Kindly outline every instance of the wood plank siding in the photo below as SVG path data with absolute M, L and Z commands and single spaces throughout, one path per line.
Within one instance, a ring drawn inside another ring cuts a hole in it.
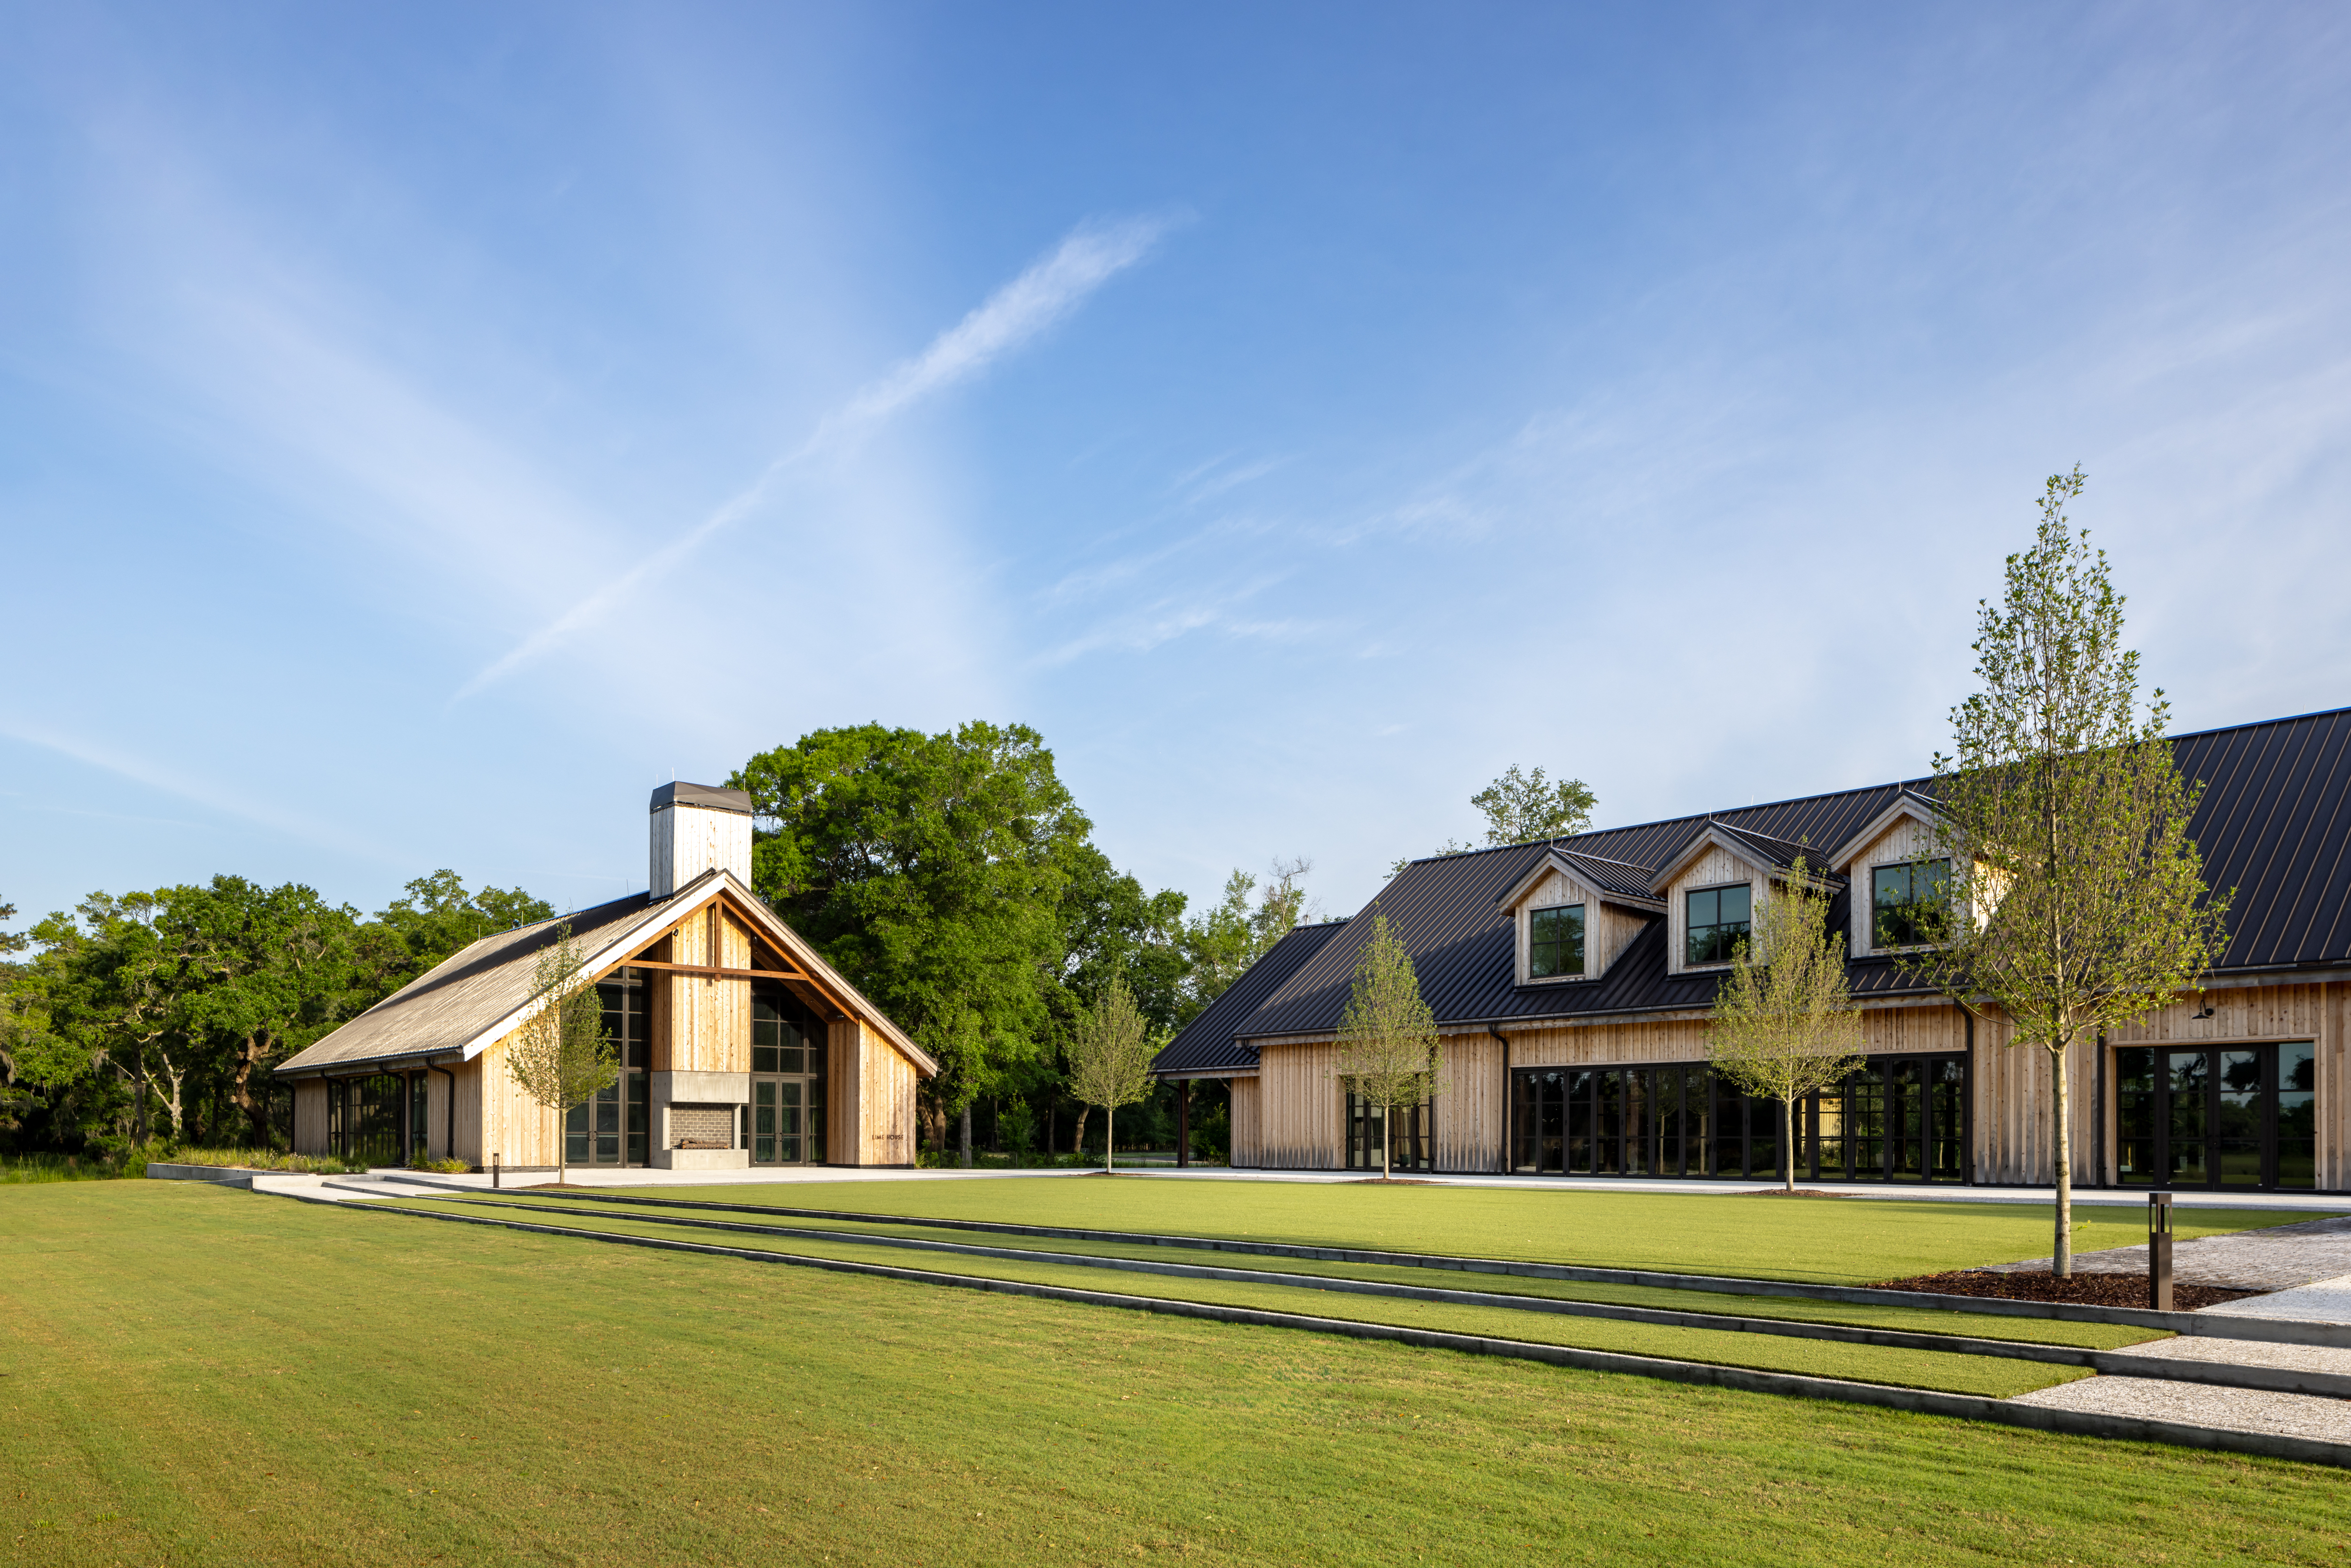
M 2118 1133 L 2112 1051 L 2132 1045 L 2314 1041 L 2316 1046 L 2319 1188 L 2351 1189 L 2351 1103 L 2344 1075 L 2351 1063 L 2351 984 L 2231 988 L 2186 995 L 2108 1038 L 2105 1089 L 2098 1084 L 2099 1044 L 2084 1039 L 2069 1051 L 2071 1152 L 2077 1185 L 2115 1184 Z M 2012 1045 L 2007 1022 L 1994 1013 L 1974 1019 L 1949 1000 L 1927 998 L 1860 1009 L 1865 1055 L 1970 1052 L 1973 1181 L 1999 1185 L 2044 1185 L 2054 1179 L 2048 1124 L 2054 1082 L 2047 1051 L 2035 1045 Z M 1332 1075 L 1336 1045 L 1327 1038 L 1292 1037 L 1260 1045 L 1259 1077 L 1232 1080 L 1232 1162 L 1237 1167 L 1334 1169 L 1343 1165 L 1343 1088 Z M 1437 1168 L 1464 1173 L 1499 1171 L 1506 1160 L 1509 1092 L 1502 1044 L 1487 1032 L 1446 1034 L 1446 1079 L 1435 1106 Z M 1687 1014 L 1648 1019 L 1508 1026 L 1509 1069 L 1661 1065 L 1706 1061 L 1707 1017 Z
M 666 995 L 666 1008 L 657 1002 L 653 1018 L 654 1071 L 745 1072 L 749 1071 L 751 981 L 653 971 L 652 977 L 657 998 Z M 669 962 L 691 966 L 748 970 L 752 958 L 750 932 L 715 903 L 684 920 L 671 934 L 666 944 Z
M 911 1166 L 914 1162 L 917 1075 L 913 1064 L 872 1030 L 854 1018 L 843 1018 L 829 1025 L 827 1124 L 841 1130 L 828 1151 L 829 1163 L 869 1166 Z
M 1264 1166 L 1260 1108 L 1259 1080 L 1256 1077 L 1238 1077 L 1230 1080 L 1230 1145 L 1228 1158 L 1234 1168 L 1256 1168 Z

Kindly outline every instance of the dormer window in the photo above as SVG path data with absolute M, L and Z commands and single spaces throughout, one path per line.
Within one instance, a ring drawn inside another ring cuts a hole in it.
M 1950 870 L 1948 857 L 1875 867 L 1872 873 L 1873 945 L 1879 949 L 1928 946 L 1940 940 L 1937 933 L 1947 901 Z
M 1528 972 L 1531 979 L 1552 978 L 1583 975 L 1585 968 L 1585 906 L 1580 904 L 1531 910 L 1529 931 Z
M 1750 926 L 1751 895 L 1749 883 L 1693 891 L 1686 894 L 1687 963 L 1693 966 L 1731 963 L 1738 945 L 1748 937 Z

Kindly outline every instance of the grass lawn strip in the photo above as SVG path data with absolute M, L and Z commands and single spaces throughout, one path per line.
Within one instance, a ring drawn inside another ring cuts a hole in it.
M 1631 1285 L 1481 1272 L 1469 1276 L 1479 1292 L 1858 1327 L 2019 1341 L 2106 1351 L 2172 1336 L 2130 1325 L 1970 1314 L 1957 1309 L 1862 1304 L 1798 1297 L 1739 1295 L 1677 1287 Z M 1029 1241 L 1019 1249 L 1034 1253 L 1169 1261 L 1233 1269 L 1249 1254 L 1155 1245 L 1052 1239 Z M 1280 1257 L 1263 1267 L 1285 1273 L 1427 1286 L 1431 1270 L 1420 1266 Z M 927 1241 L 983 1232 L 944 1232 L 889 1221 L 792 1220 L 792 1228 Z M 531 1204 L 528 1189 L 494 1198 L 452 1198 L 447 1201 Z M 659 1207 L 631 1206 L 648 1219 L 665 1217 Z M 678 1218 L 717 1218 L 714 1210 L 679 1212 Z
M 1055 1176 L 962 1182 L 809 1183 L 663 1189 L 663 1198 L 737 1203 L 768 1201 L 863 1214 L 1220 1238 L 1290 1244 L 1849 1285 L 2041 1258 L 2049 1254 L 2053 1212 L 2048 1204 L 1742 1197 L 1736 1188 L 1719 1195 L 1597 1191 L 1565 1183 L 1546 1190 Z M 2144 1207 L 2083 1204 L 2074 1211 L 2076 1251 L 2145 1242 Z M 2315 1211 L 2175 1209 L 2176 1240 L 2308 1220 Z M 597 1196 L 643 1197 L 642 1190 L 615 1189 Z
M 2026 1341 L 1970 1337 L 1946 1322 L 1925 1333 L 1693 1310 L 1685 1302 L 1666 1308 L 1587 1301 L 1524 1291 L 1489 1291 L 1433 1286 L 1424 1279 L 1401 1281 L 1364 1280 L 1361 1276 L 1327 1270 L 1313 1274 L 1237 1267 L 1232 1255 L 1127 1257 L 1051 1249 L 989 1247 L 974 1242 L 882 1235 L 839 1227 L 820 1229 L 696 1217 L 670 1217 L 563 1204 L 534 1204 L 509 1200 L 467 1207 L 558 1216 L 557 1222 L 592 1227 L 603 1222 L 643 1223 L 659 1220 L 690 1232 L 778 1239 L 784 1242 L 832 1239 L 913 1254 L 914 1268 L 956 1267 L 935 1260 L 970 1258 L 1060 1264 L 1162 1278 L 1203 1278 L 1217 1282 L 1276 1285 L 1326 1291 L 1657 1324 L 1817 1339 L 1839 1343 L 1995 1355 L 2100 1370 L 2088 1349 Z M 2351 1395 L 2350 1386 L 2327 1392 Z
M 130 1562 L 219 1568 L 615 1561 L 1092 1563 L 1165 1552 L 1205 1563 L 1364 1564 L 1580 1560 L 1669 1564 L 1862 1561 L 1879 1568 L 1975 1568 L 2030 1560 L 2123 1565 L 2351 1562 L 2351 1476 L 2309 1464 L 2083 1437 L 1401 1347 L 867 1280 L 455 1225 L 357 1223 L 333 1210 L 173 1183 L 101 1182 L 17 1187 L 0 1197 L 0 1486 L 14 1503 L 0 1541 L 25 1568 Z
M 1941 1351 L 1905 1350 L 1760 1336 L 1735 1332 L 1540 1316 L 1506 1309 L 1353 1297 L 1305 1288 L 1155 1278 L 1151 1291 L 1106 1291 L 1100 1272 L 1077 1266 L 967 1258 L 928 1259 L 914 1271 L 952 1279 L 998 1280 L 1053 1286 L 1101 1295 L 1222 1305 L 1313 1317 L 1847 1381 L 2004 1398 L 2090 1375 L 2077 1369 Z M 705 1247 L 727 1245 L 699 1233 L 652 1221 L 610 1221 L 594 1224 L 545 1225 L 544 1229 L 591 1240 L 600 1235 L 646 1237 Z M 811 1258 L 870 1267 L 898 1268 L 896 1263 L 876 1265 L 871 1250 L 854 1244 L 798 1240 L 743 1249 L 790 1258 Z M 433 1211 L 401 1204 L 366 1205 L 430 1218 Z

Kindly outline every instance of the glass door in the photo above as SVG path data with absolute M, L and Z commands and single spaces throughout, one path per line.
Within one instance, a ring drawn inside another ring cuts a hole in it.
M 2123 1184 L 2203 1187 L 2311 1187 L 2314 1183 L 2314 1056 L 2310 1041 L 2213 1048 L 2132 1047 L 2116 1051 L 2116 1176 Z
M 748 1114 L 750 1159 L 754 1166 L 825 1164 L 825 1028 L 786 987 L 765 981 L 755 982 L 752 1010 L 751 1099 Z

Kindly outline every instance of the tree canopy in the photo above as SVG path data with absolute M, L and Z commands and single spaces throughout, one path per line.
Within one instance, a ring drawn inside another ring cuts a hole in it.
M 152 1089 L 152 1129 L 173 1137 L 266 1137 L 270 1069 L 482 934 L 551 915 L 549 905 L 517 890 L 486 889 L 469 895 L 454 872 L 443 871 L 408 884 L 408 896 L 371 920 L 298 883 L 271 887 L 235 875 L 118 896 L 100 893 L 35 924 L 29 934 L 35 953 L 0 976 L 0 1130 L 55 1144 L 129 1139 L 139 1134 L 140 1088 Z
M 2048 1051 L 2053 1077 L 2050 1133 L 2057 1195 L 2053 1258 L 2060 1277 L 2071 1273 L 2068 1049 L 2163 1004 L 2198 981 L 2220 951 L 2228 896 L 2208 897 L 2199 852 L 2188 831 L 2201 788 L 2179 775 L 2165 731 L 2168 710 L 2159 688 L 2140 706 L 2137 654 L 2122 647 L 2124 598 L 2113 590 L 2106 558 L 2071 528 L 2064 509 L 2085 486 L 2080 468 L 2047 479 L 2033 546 L 2007 559 L 2003 601 L 1980 603 L 1976 672 L 1982 688 L 1952 710 L 1953 753 L 1935 758 L 1936 790 L 1950 865 L 1932 946 L 1911 962 L 1966 1006 L 1989 1000 L 2010 1025 L 2011 1044 L 2034 1043 Z

